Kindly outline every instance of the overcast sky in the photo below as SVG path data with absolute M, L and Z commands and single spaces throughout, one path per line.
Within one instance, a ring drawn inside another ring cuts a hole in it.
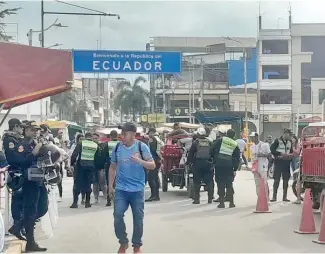
M 143 50 L 150 37 L 155 36 L 249 36 L 256 37 L 257 31 L 258 1 L 172 1 L 149 1 L 72 1 L 76 4 L 106 12 L 116 13 L 122 16 L 120 21 L 113 17 L 102 17 L 102 31 L 101 44 L 103 49 Z M 69 28 L 54 28 L 45 32 L 45 46 L 50 46 L 57 43 L 63 44 L 62 48 L 96 49 L 99 38 L 99 17 L 79 16 L 59 16 L 45 15 L 45 28 L 58 18 L 61 23 Z M 6 19 L 6 22 L 18 22 L 19 37 L 17 42 L 28 44 L 26 33 L 29 29 L 40 30 L 40 1 L 15 1 L 7 0 L 7 7 L 22 7 L 18 14 Z M 293 22 L 299 23 L 314 22 L 325 22 L 325 1 L 307 0 L 305 1 L 291 1 Z M 261 2 L 261 11 L 263 18 L 263 28 L 288 28 L 288 17 L 289 1 L 283 1 Z M 46 1 L 44 5 L 46 11 L 83 11 L 74 7 L 70 7 L 53 1 Z M 9 35 L 15 32 L 15 26 L 9 24 L 6 29 Z M 37 33 L 33 38 L 34 45 L 39 45 Z
M 102 17 L 102 48 L 109 49 L 143 49 L 150 36 L 256 36 L 257 30 L 258 2 L 254 1 L 181 1 L 177 2 L 165 1 L 115 1 L 72 1 L 76 4 L 106 12 L 117 13 L 121 15 L 120 21 L 113 17 Z M 62 43 L 64 48 L 96 48 L 99 37 L 99 17 L 73 16 L 55 16 L 45 15 L 45 28 L 49 25 L 58 17 L 61 23 L 68 26 L 68 28 L 53 28 L 45 33 L 45 45 L 49 46 L 58 43 Z M 28 44 L 26 34 L 30 28 L 40 31 L 40 1 L 9 1 L 7 7 L 22 7 L 18 14 L 7 19 L 8 22 L 19 22 L 19 42 Z M 292 1 L 293 22 L 325 22 L 325 7 L 323 1 L 306 0 L 308 1 Z M 289 1 L 275 1 L 269 2 L 261 1 L 261 10 L 264 21 L 264 27 L 287 27 Z M 45 1 L 45 10 L 52 11 L 84 11 L 52 1 Z M 8 25 L 7 30 L 8 34 L 14 32 L 14 26 Z M 38 38 L 35 33 L 34 44 L 38 44 Z

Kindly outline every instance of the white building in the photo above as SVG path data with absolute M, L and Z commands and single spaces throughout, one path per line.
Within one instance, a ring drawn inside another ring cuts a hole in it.
M 260 91 L 259 109 L 261 133 L 279 136 L 284 128 L 291 128 L 295 129 L 297 112 L 307 117 L 316 116 L 320 116 L 322 111 L 321 104 L 325 97 L 325 52 L 323 46 L 325 42 L 325 24 L 292 24 L 290 16 L 288 29 L 262 29 L 261 20 L 258 41 L 258 84 Z

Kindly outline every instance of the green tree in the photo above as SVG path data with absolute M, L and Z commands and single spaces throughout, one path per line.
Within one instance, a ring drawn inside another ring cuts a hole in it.
M 91 114 L 91 110 L 88 106 L 86 100 L 82 100 L 78 102 L 77 105 L 76 109 L 75 109 L 73 121 L 77 122 L 79 125 L 84 126 L 85 126 L 86 122 L 86 113 Z
M 76 95 L 75 91 L 71 90 L 66 92 L 65 92 L 55 95 L 51 97 L 51 111 L 53 111 L 54 104 L 55 105 L 56 105 L 59 111 L 59 120 L 63 120 L 62 117 L 65 113 L 70 113 L 70 121 L 77 107 L 77 102 Z
M 15 15 L 20 8 L 7 8 L 7 9 L 3 6 L 7 3 L 3 1 L 0 1 L 0 40 L 8 41 L 12 39 L 12 36 L 10 36 L 6 35 L 5 28 L 6 24 L 5 26 L 4 20 L 7 16 L 14 15 Z
M 121 110 L 121 114 L 132 114 L 133 118 L 133 121 L 136 121 L 136 114 L 140 114 L 144 111 L 147 106 L 149 97 L 149 92 L 140 85 L 145 82 L 147 82 L 145 78 L 141 76 L 137 77 L 132 85 L 130 81 L 125 80 L 120 82 L 117 87 L 118 89 L 117 93 L 113 101 L 115 110 Z

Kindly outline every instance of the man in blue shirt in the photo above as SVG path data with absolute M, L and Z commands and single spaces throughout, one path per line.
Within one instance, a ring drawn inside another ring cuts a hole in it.
M 150 152 L 149 146 L 135 139 L 135 135 L 137 130 L 136 126 L 132 123 L 126 123 L 119 128 L 122 129 L 122 142 L 118 143 L 112 152 L 111 159 L 111 163 L 109 171 L 109 193 L 111 197 L 115 196 L 114 201 L 114 220 L 115 234 L 119 240 L 120 246 L 118 253 L 126 253 L 129 241 L 127 237 L 126 228 L 124 220 L 124 215 L 130 205 L 131 206 L 133 217 L 133 233 L 132 242 L 134 250 L 134 253 L 141 253 L 143 229 L 144 207 L 145 172 L 145 169 L 150 170 L 155 170 L 155 163 Z M 116 180 L 115 191 L 114 188 L 114 180 Z

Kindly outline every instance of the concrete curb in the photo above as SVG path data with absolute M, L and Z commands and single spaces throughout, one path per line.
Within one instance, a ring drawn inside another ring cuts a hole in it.
M 12 240 L 7 243 L 7 247 L 4 251 L 3 253 L 23 253 L 23 251 L 25 248 L 26 242 L 21 240 Z

